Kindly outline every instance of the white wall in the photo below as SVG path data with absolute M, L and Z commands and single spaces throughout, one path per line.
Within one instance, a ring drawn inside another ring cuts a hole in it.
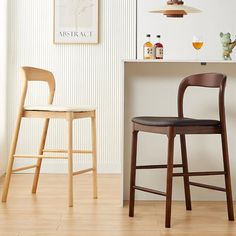
M 162 0 L 138 0 L 138 58 L 142 58 L 143 43 L 146 41 L 146 33 L 152 33 L 152 41 L 155 41 L 155 37 L 157 34 L 161 34 L 164 47 L 164 59 L 196 59 L 196 53 L 192 46 L 192 39 L 194 35 L 202 35 L 205 44 L 199 53 L 199 58 L 203 60 L 221 60 L 222 50 L 219 35 L 221 31 L 225 33 L 230 32 L 234 41 L 236 33 L 234 17 L 235 18 L 236 13 L 236 1 L 234 0 L 221 1 L 211 0 L 204 1 L 200 0 L 188 0 L 184 1 L 186 5 L 193 6 L 203 11 L 201 13 L 191 14 L 179 19 L 166 17 L 161 14 L 157 14 L 149 13 L 148 11 L 164 5 L 166 1 Z M 233 54 L 233 58 L 236 59 L 236 49 Z
M 122 104 L 123 98 L 122 89 L 122 67 L 121 58 L 133 58 L 135 53 L 135 0 L 100 0 L 100 43 L 96 45 L 53 45 L 53 1 L 43 0 L 38 1 L 26 0 L 9 0 L 9 56 L 8 65 L 8 125 L 9 135 L 8 144 L 12 133 L 16 117 L 20 91 L 20 85 L 19 70 L 20 66 L 26 65 L 45 68 L 52 71 L 56 78 L 57 87 L 55 100 L 55 104 L 85 104 L 97 106 L 98 150 L 99 172 L 120 172 L 120 168 L 122 123 Z M 37 153 L 42 123 L 41 121 L 34 120 L 29 123 L 23 123 L 18 149 L 18 153 Z M 62 121 L 55 121 L 49 131 L 47 147 L 66 147 L 66 123 Z M 82 122 L 75 129 L 81 132 L 74 137 L 78 147 L 86 148 L 90 146 L 89 136 L 90 132 L 88 122 Z M 65 172 L 67 168 L 65 161 L 44 161 L 48 163 L 43 166 L 43 172 Z M 42 86 L 34 86 L 30 95 L 30 103 L 43 102 L 43 97 L 47 94 Z M 87 157 L 83 157 L 75 163 L 75 168 L 87 166 L 89 162 Z M 31 161 L 16 161 L 16 166 L 24 165 Z
M 0 101 L 0 177 L 4 172 L 4 171 L 6 164 L 6 144 L 7 146 L 6 137 L 6 85 L 7 78 L 6 69 L 6 63 L 7 57 L 6 55 L 7 45 L 7 1 L 5 0 L 1 0 L 0 3 L 0 28 L 1 30 L 0 45 L 0 92 L 1 96 Z

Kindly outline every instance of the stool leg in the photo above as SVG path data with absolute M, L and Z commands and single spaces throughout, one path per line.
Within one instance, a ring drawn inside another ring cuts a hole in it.
M 170 228 L 171 226 L 171 213 L 172 195 L 172 191 L 173 173 L 173 162 L 174 146 L 174 142 L 175 134 L 174 129 L 173 127 L 169 127 L 168 134 L 168 152 L 167 171 L 167 178 L 166 197 L 166 213 L 165 226 L 166 228 Z
M 187 155 L 186 144 L 186 140 L 185 135 L 180 135 L 181 149 L 182 159 L 183 169 L 183 173 L 188 173 L 188 164 Z M 192 210 L 191 201 L 190 187 L 189 182 L 189 176 L 184 176 L 184 183 L 185 195 L 186 209 L 188 210 Z
M 226 195 L 227 200 L 228 218 L 230 221 L 234 221 L 234 212 L 232 196 L 231 179 L 230 172 L 230 168 L 228 152 L 227 135 L 225 130 L 224 129 L 221 135 L 222 145 L 223 156 L 224 170 L 226 172 L 225 177 Z
M 135 193 L 135 189 L 132 187 L 135 186 L 136 172 L 136 168 L 137 150 L 137 144 L 138 132 L 134 130 L 133 129 L 132 138 L 132 144 L 131 163 L 130 186 L 130 191 L 129 208 L 129 216 L 132 217 L 134 216 L 134 211 Z
M 69 207 L 73 207 L 73 152 L 72 154 L 73 146 L 72 148 L 73 142 L 73 113 L 69 113 L 68 118 L 68 153 L 68 205 Z
M 45 146 L 47 133 L 49 124 L 49 119 L 46 119 L 44 125 L 43 131 L 42 133 L 40 145 L 38 153 L 39 155 L 43 155 L 43 150 Z M 32 193 L 35 194 L 37 190 L 38 183 L 39 177 L 42 161 L 42 160 L 40 157 L 37 161 L 37 166 L 35 171 L 33 183 L 32 188 Z
M 93 170 L 93 195 L 94 199 L 97 199 L 97 159 L 96 142 L 96 117 L 92 117 L 91 119 L 92 135 L 92 154 Z
M 19 114 L 17 120 L 16 125 L 14 133 L 12 140 L 9 156 L 8 166 L 7 168 L 6 175 L 3 188 L 2 198 L 2 202 L 6 202 L 7 200 L 8 193 L 10 182 L 12 171 L 14 161 L 14 157 L 16 150 L 19 133 L 20 129 L 21 121 L 22 117 L 21 114 Z

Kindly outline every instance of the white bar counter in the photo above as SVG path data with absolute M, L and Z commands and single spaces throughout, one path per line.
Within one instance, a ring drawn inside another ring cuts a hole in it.
M 201 63 L 207 63 L 212 64 L 216 63 L 225 64 L 236 64 L 236 61 L 232 60 L 227 61 L 221 60 L 193 60 L 189 59 L 181 60 L 170 60 L 172 59 L 166 60 L 154 59 L 150 60 L 144 59 L 127 59 L 123 60 L 123 63 Z
M 123 94 L 124 100 L 122 104 L 124 108 L 123 139 L 123 143 L 122 147 L 123 151 L 122 162 L 123 171 L 122 186 L 122 199 L 126 201 L 129 197 L 129 184 L 130 162 L 131 149 L 132 117 L 137 116 L 177 116 L 177 97 L 178 87 L 182 79 L 192 74 L 211 72 L 225 73 L 228 76 L 226 89 L 225 100 L 228 134 L 229 151 L 232 176 L 232 186 L 236 186 L 236 61 L 202 61 L 180 60 L 123 60 L 124 77 L 123 78 Z M 220 135 L 192 135 L 187 137 L 187 147 L 190 171 L 221 170 L 223 166 Z M 215 89 L 194 88 L 188 88 L 185 98 L 185 116 L 199 118 L 209 118 L 218 119 L 218 91 Z M 166 163 L 167 149 L 167 138 L 163 135 L 144 133 L 140 132 L 138 139 L 138 154 L 137 156 L 138 164 L 162 164 Z M 166 170 L 137 170 L 137 185 L 146 187 L 155 188 L 161 191 L 165 191 L 166 175 Z M 192 200 L 224 200 L 226 195 L 213 191 L 191 187 Z M 173 185 L 173 200 L 184 200 L 183 178 L 175 178 Z M 193 180 L 197 180 L 202 183 L 224 186 L 224 182 L 222 177 L 193 177 Z M 145 200 L 164 199 L 163 197 L 136 191 L 136 199 Z M 181 163 L 181 157 L 179 141 L 178 135 L 175 140 L 175 163 Z M 233 187 L 234 193 L 234 199 L 236 199 L 235 193 L 236 188 Z

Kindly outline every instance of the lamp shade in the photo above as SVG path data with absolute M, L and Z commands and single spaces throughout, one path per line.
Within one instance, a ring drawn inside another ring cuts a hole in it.
M 161 13 L 167 16 L 168 17 L 183 17 L 183 16 L 188 14 L 189 13 L 200 13 L 201 11 L 199 9 L 184 5 L 185 4 L 168 4 L 166 5 L 150 11 L 148 12 L 152 13 Z

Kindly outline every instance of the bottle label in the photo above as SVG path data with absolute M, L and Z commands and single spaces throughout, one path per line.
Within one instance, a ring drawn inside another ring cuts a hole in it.
M 144 47 L 144 58 L 153 58 L 154 52 L 153 48 L 151 47 Z
M 163 48 L 157 47 L 156 50 L 156 58 L 159 59 L 163 59 Z

